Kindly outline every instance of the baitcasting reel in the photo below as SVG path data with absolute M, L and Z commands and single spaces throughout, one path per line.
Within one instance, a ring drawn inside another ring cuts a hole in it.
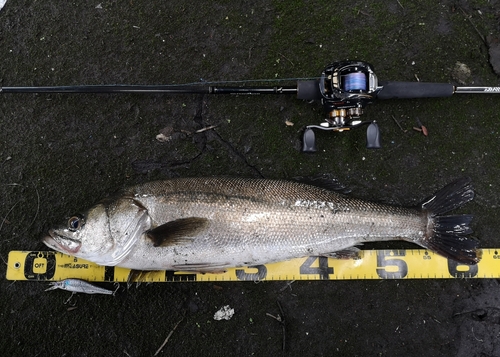
M 343 61 L 330 64 L 323 71 L 319 80 L 298 82 L 298 99 L 320 100 L 324 108 L 326 115 L 325 121 L 319 125 L 310 125 L 306 127 L 303 136 L 303 152 L 316 152 L 315 135 L 313 129 L 331 130 L 340 132 L 368 124 L 367 135 L 367 148 L 380 148 L 380 135 L 378 126 L 375 121 L 371 122 L 361 121 L 360 117 L 363 113 L 364 108 L 375 100 L 377 96 L 378 84 L 377 78 L 371 65 L 365 62 L 357 61 Z

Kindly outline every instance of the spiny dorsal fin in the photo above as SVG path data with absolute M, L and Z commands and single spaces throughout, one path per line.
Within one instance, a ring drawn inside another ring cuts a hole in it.
M 343 184 L 331 174 L 318 174 L 311 176 L 302 176 L 293 178 L 294 181 L 314 186 L 324 189 L 332 191 L 336 191 L 343 194 L 348 194 L 352 190 Z
M 209 220 L 205 218 L 193 217 L 183 218 L 168 222 L 153 229 L 147 232 L 147 237 L 151 239 L 155 247 L 162 247 L 189 242 L 200 232 L 208 227 Z

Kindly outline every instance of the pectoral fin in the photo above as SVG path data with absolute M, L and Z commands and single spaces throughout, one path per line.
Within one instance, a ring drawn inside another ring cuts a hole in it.
M 131 270 L 129 273 L 127 280 L 127 288 L 130 288 L 134 282 L 137 284 L 137 288 L 142 282 L 147 282 L 148 275 L 158 273 L 158 271 L 149 271 L 135 270 Z
M 170 246 L 176 244 L 184 244 L 192 241 L 194 237 L 209 227 L 209 220 L 205 218 L 194 217 L 184 218 L 168 222 L 146 232 L 147 237 L 152 240 L 154 247 L 161 247 Z

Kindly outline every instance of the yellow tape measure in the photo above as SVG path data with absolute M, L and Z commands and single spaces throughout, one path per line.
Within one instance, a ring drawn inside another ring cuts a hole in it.
M 241 281 L 299 280 L 352 280 L 375 279 L 436 279 L 459 278 L 500 278 L 500 248 L 482 249 L 482 259 L 479 264 L 471 266 L 460 264 L 424 249 L 400 250 L 362 250 L 359 259 L 342 260 L 324 257 L 305 257 L 277 263 L 241 268 L 230 268 L 226 273 L 214 274 L 190 273 L 167 271 L 153 271 L 141 276 L 141 282 L 179 282 L 183 281 L 206 282 Z M 41 281 L 57 281 L 69 278 L 76 278 L 96 282 L 126 282 L 130 271 L 124 268 L 100 266 L 85 260 L 53 251 L 10 251 L 8 259 L 7 280 Z

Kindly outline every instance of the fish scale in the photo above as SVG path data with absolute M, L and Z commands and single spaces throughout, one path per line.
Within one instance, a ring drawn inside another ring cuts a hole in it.
M 149 182 L 125 189 L 117 198 L 105 200 L 85 213 L 85 224 L 72 231 L 66 227 L 51 230 L 44 241 L 52 248 L 65 252 L 65 241 L 81 242 L 77 249 L 72 246 L 73 255 L 104 265 L 113 265 L 139 270 L 219 271 L 229 267 L 263 264 L 312 255 L 355 254 L 354 246 L 366 242 L 392 240 L 406 240 L 466 263 L 473 264 L 481 258 L 476 253 L 477 241 L 466 236 L 471 231 L 468 225 L 472 216 L 437 216 L 424 206 L 419 210 L 374 203 L 352 198 L 327 189 L 292 181 L 233 178 L 178 178 L 169 180 Z M 455 208 L 472 199 L 473 193 L 469 180 L 462 179 L 447 186 L 426 204 L 442 213 L 444 208 Z M 108 216 L 103 219 L 102 211 Z

